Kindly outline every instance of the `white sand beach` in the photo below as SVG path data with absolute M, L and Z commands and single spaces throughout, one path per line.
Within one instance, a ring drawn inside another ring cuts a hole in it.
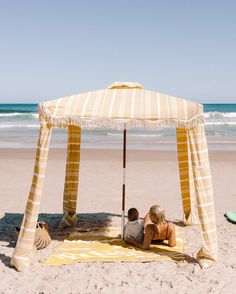
M 0 149 L 0 195 L 1 199 L 0 216 L 0 293 L 112 293 L 187 293 L 236 293 L 236 225 L 227 222 L 224 217 L 225 211 L 236 211 L 235 171 L 236 167 L 236 152 L 210 151 L 210 159 L 215 195 L 215 200 L 219 245 L 219 261 L 211 268 L 202 270 L 194 260 L 178 263 L 167 261 L 140 263 L 123 263 L 119 262 L 109 263 L 100 262 L 90 263 L 78 263 L 55 267 L 42 264 L 40 260 L 48 256 L 52 250 L 68 233 L 59 231 L 57 225 L 62 213 L 62 200 L 65 170 L 66 149 L 50 149 L 48 166 L 42 200 L 40 219 L 46 220 L 49 224 L 50 232 L 53 240 L 50 246 L 42 251 L 38 251 L 31 267 L 22 272 L 18 272 L 9 266 L 10 258 L 12 254 L 16 238 L 14 226 L 19 225 L 22 218 L 31 182 L 35 151 L 31 149 Z M 177 156 L 176 152 L 148 151 L 137 151 L 128 150 L 127 157 L 127 193 L 126 208 L 137 207 L 143 217 L 151 205 L 159 204 L 165 208 L 167 217 L 181 226 L 182 215 Z M 107 218 L 111 222 L 117 222 L 121 204 L 122 160 L 122 151 L 106 150 L 81 150 L 81 162 L 78 206 L 77 211 L 84 223 L 96 225 Z M 186 239 L 186 252 L 190 257 L 194 257 L 201 246 L 200 232 L 198 226 L 182 228 Z

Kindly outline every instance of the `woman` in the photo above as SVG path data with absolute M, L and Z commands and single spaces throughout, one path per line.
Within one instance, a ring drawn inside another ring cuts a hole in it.
M 168 240 L 168 244 L 171 248 L 172 247 L 176 246 L 176 242 L 175 229 L 174 224 L 165 220 L 165 211 L 161 209 L 159 205 L 155 205 L 150 208 L 149 213 L 145 216 L 144 221 L 144 238 L 142 243 L 137 242 L 134 238 L 128 238 L 126 242 L 142 249 L 149 249 L 150 247 L 151 242 L 155 240 L 162 240 L 160 241 Z

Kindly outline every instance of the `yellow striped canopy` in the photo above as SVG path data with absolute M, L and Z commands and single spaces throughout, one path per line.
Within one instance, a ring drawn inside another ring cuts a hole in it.
M 137 127 L 152 128 L 169 127 L 190 128 L 197 125 L 204 120 L 203 112 L 203 108 L 201 104 L 196 103 L 164 94 L 143 89 L 139 83 L 117 82 L 112 84 L 106 89 L 74 95 L 46 102 L 40 103 L 39 107 L 40 119 L 56 126 L 63 127 L 70 125 L 76 125 L 84 128 L 103 127 L 119 129 Z
M 155 128 L 166 127 L 176 127 L 176 134 L 181 188 L 183 212 L 183 220 L 186 225 L 200 224 L 203 245 L 197 255 L 198 262 L 203 267 L 209 266 L 212 262 L 217 260 L 217 233 L 216 228 L 213 192 L 207 145 L 204 127 L 204 119 L 202 105 L 172 96 L 145 90 L 138 83 L 116 82 L 105 89 L 66 97 L 39 104 L 40 121 L 41 125 L 40 129 L 32 183 L 26 206 L 25 213 L 17 243 L 10 263 L 19 270 L 29 265 L 32 259 L 36 225 L 40 208 L 40 204 L 47 162 L 49 146 L 53 126 L 68 127 L 68 142 L 63 205 L 63 218 L 60 226 L 74 225 L 76 221 L 76 210 L 79 182 L 81 127 L 105 127 L 119 129 L 125 129 L 135 127 Z M 195 206 L 197 206 L 198 215 L 195 214 Z

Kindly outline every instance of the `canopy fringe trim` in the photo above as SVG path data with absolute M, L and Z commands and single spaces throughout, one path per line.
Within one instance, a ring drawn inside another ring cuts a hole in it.
M 79 126 L 79 127 L 88 129 L 95 128 L 102 128 L 100 127 L 110 128 L 118 130 L 128 129 L 135 128 L 156 129 L 165 128 L 171 128 L 190 129 L 196 126 L 204 123 L 204 114 L 199 114 L 189 120 L 169 119 L 152 120 L 132 119 L 99 118 L 94 118 L 89 119 L 83 118 L 76 116 L 60 116 L 62 117 L 53 116 L 44 108 L 42 104 L 39 107 L 39 114 L 41 124 L 45 124 L 45 123 L 62 128 L 66 128 L 70 125 Z

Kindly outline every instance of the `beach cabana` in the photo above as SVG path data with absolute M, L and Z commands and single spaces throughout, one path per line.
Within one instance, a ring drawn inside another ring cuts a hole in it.
M 10 263 L 19 270 L 31 264 L 36 224 L 40 207 L 41 197 L 48 156 L 49 145 L 53 127 L 68 128 L 68 142 L 63 207 L 63 218 L 60 225 L 74 225 L 76 221 L 76 214 L 77 194 L 79 182 L 81 128 L 88 128 L 105 127 L 124 131 L 124 150 L 123 163 L 124 171 L 122 193 L 122 227 L 124 223 L 125 195 L 125 161 L 126 129 L 142 127 L 147 129 L 176 128 L 176 132 L 178 156 L 184 220 L 185 225 L 193 225 L 198 220 L 200 226 L 203 244 L 197 255 L 197 259 L 202 267 L 208 266 L 217 259 L 217 237 L 213 193 L 206 138 L 205 136 L 203 108 L 200 104 L 156 92 L 145 90 L 139 83 L 121 82 L 115 82 L 106 89 L 89 92 L 40 103 L 39 108 L 40 129 L 36 154 L 34 171 L 32 183 L 18 240 Z M 196 198 L 198 217 L 194 213 L 194 198 Z

